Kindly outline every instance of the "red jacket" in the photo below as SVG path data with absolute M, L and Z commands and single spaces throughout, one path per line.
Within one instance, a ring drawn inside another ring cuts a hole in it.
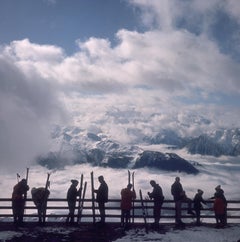
M 121 209 L 126 210 L 130 210 L 132 207 L 132 200 L 136 198 L 136 194 L 135 191 L 131 191 L 130 189 L 126 188 L 125 188 L 121 190 Z
M 215 198 L 213 207 L 215 214 L 220 215 L 226 214 L 225 213 L 225 211 L 226 207 L 223 199 L 221 198 Z

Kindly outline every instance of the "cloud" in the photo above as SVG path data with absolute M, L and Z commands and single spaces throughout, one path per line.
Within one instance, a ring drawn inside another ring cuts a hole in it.
M 0 127 L 4 135 L 1 137 L 2 155 L 1 161 L 6 163 L 8 155 L 13 164 L 22 153 L 22 160 L 31 159 L 25 156 L 29 151 L 32 157 L 41 150 L 46 148 L 48 132 L 51 123 L 59 122 L 67 116 L 75 123 L 87 128 L 96 125 L 101 125 L 101 129 L 112 136 L 126 141 L 128 137 L 127 130 L 137 127 L 145 133 L 154 132 L 163 127 L 176 127 L 179 117 L 199 114 L 212 120 L 210 128 L 217 127 L 223 125 L 236 126 L 240 124 L 236 105 L 239 101 L 239 80 L 240 72 L 238 58 L 233 58 L 232 54 L 223 50 L 211 33 L 213 24 L 219 21 L 220 17 L 219 12 L 227 14 L 230 20 L 239 21 L 239 9 L 236 1 L 223 1 L 219 0 L 207 1 L 160 1 L 132 0 L 131 5 L 142 9 L 142 21 L 147 26 L 147 30 L 142 32 L 119 29 L 115 35 L 116 43 L 112 43 L 107 39 L 90 37 L 84 41 L 80 39 L 76 40 L 78 49 L 73 55 L 67 56 L 63 49 L 57 46 L 33 43 L 27 39 L 13 41 L 8 45 L 0 47 L 0 96 L 1 102 Z M 191 132 L 196 133 L 205 126 L 191 128 Z M 238 36 L 236 35 L 233 49 L 236 49 Z M 117 115 L 112 116 L 110 111 L 114 108 Z M 14 155 L 11 150 L 17 150 Z M 31 133 L 36 133 L 34 138 Z M 69 112 L 66 116 L 66 108 Z
M 43 78 L 36 72 L 31 72 L 25 68 L 25 65 L 18 64 L 18 60 L 14 60 L 18 55 L 13 55 L 9 56 L 9 52 L 5 50 L 0 55 L 0 128 L 1 132 L 0 143 L 0 148 L 1 156 L 0 160 L 2 167 L 8 166 L 13 169 L 17 169 L 23 165 L 31 164 L 36 155 L 44 151 L 48 150 L 49 140 L 49 133 L 52 123 L 65 119 L 65 111 L 60 100 L 59 92 L 57 90 L 56 85 Z M 8 51 L 11 47 L 7 47 Z

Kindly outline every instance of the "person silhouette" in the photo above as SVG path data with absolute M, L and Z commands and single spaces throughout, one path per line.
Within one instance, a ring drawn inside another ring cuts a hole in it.
M 25 203 L 25 196 L 24 196 L 29 189 L 29 187 L 27 184 L 27 180 L 25 179 L 23 179 L 17 183 L 13 188 L 12 197 L 12 208 L 13 212 L 14 224 L 15 226 L 19 226 L 23 225 L 23 219 Z
M 132 206 L 132 200 L 135 199 L 136 199 L 136 193 L 134 189 L 132 192 L 132 184 L 129 183 L 125 189 L 124 187 L 121 191 L 121 226 L 128 228 L 129 227 L 130 213 Z
M 150 199 L 153 199 L 154 203 L 153 211 L 154 221 L 153 227 L 156 228 L 160 227 L 159 226 L 159 223 L 161 215 L 161 210 L 164 199 L 163 192 L 162 193 L 162 188 L 153 180 L 151 180 L 150 183 L 153 188 L 153 190 L 152 192 L 148 192 L 148 195 Z
M 99 188 L 93 191 L 97 194 L 96 196 L 96 200 L 98 204 L 100 215 L 100 221 L 99 223 L 103 225 L 105 224 L 105 216 L 106 218 L 105 209 L 105 203 L 109 202 L 108 201 L 108 186 L 106 182 L 105 181 L 103 176 L 99 176 L 98 179 L 98 180 L 100 184 Z
M 173 196 L 175 204 L 175 219 L 176 225 L 184 225 L 184 224 L 181 219 L 181 208 L 182 202 L 187 202 L 188 206 L 188 214 L 195 215 L 193 212 L 191 207 L 192 201 L 191 199 L 187 197 L 185 191 L 184 191 L 181 183 L 180 182 L 180 177 L 176 177 L 174 182 L 171 187 L 171 193 Z
M 68 224 L 74 224 L 74 215 L 76 204 L 77 196 L 79 196 L 79 190 L 78 192 L 77 187 L 79 182 L 77 180 L 73 179 L 71 180 L 71 184 L 67 192 L 67 198 L 69 213 L 67 217 L 66 222 Z

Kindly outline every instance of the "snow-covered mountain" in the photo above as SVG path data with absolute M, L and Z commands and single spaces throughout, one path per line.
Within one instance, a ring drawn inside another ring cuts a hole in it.
M 174 152 L 174 150 L 185 149 L 192 154 L 211 155 L 217 157 L 223 155 L 232 156 L 236 156 L 240 155 L 240 129 L 220 129 L 210 133 L 206 133 L 193 137 L 185 137 L 178 132 L 172 129 L 163 129 L 153 135 L 144 135 L 139 128 L 126 130 L 140 139 L 130 139 L 130 143 L 125 143 L 112 139 L 99 128 L 95 129 L 95 132 L 90 132 L 79 127 L 61 127 L 57 126 L 53 129 L 52 136 L 52 146 L 48 154 L 43 154 L 37 158 L 37 163 L 50 168 L 56 168 L 63 167 L 67 165 L 89 163 L 95 166 L 118 168 L 137 168 L 146 166 L 158 169 L 176 171 L 183 171 L 187 173 L 197 173 L 198 171 L 192 164 Z M 161 150 L 157 151 L 145 150 L 141 149 L 141 144 L 147 145 L 160 144 L 168 144 L 169 152 L 165 153 Z M 208 121 L 204 120 L 205 124 Z
M 221 129 L 213 131 L 214 132 L 205 133 L 195 137 L 180 137 L 175 131 L 171 130 L 163 130 L 156 135 L 152 137 L 146 137 L 145 141 L 155 144 L 166 144 L 171 145 L 177 148 L 186 148 L 189 153 L 193 154 L 210 155 L 218 157 L 222 155 L 231 156 L 236 156 L 240 155 L 240 131 L 239 127 L 234 129 Z

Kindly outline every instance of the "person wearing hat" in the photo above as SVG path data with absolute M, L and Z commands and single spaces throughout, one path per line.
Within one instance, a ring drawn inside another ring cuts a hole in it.
M 77 180 L 73 179 L 71 180 L 71 184 L 68 190 L 67 195 L 67 199 L 69 211 L 69 213 L 66 220 L 66 223 L 69 224 L 73 225 L 74 223 L 74 216 L 75 208 L 76 204 L 77 196 L 79 196 L 79 190 L 78 192 L 77 187 L 79 182 Z
M 214 201 L 214 208 L 217 227 L 224 227 L 227 223 L 227 202 L 226 198 L 224 194 L 224 190 L 221 187 L 221 185 L 219 185 L 215 188 Z
M 203 209 L 202 205 L 203 204 L 201 203 L 206 204 L 206 203 L 202 196 L 203 195 L 203 191 L 200 189 L 198 189 L 196 194 L 193 200 L 195 213 L 196 215 L 196 225 L 199 226 L 201 225 L 200 218 L 201 214 L 201 210 Z
M 20 181 L 14 186 L 12 196 L 12 208 L 13 212 L 14 224 L 16 226 L 22 225 L 23 224 L 23 220 L 25 201 L 24 194 L 29 190 L 29 186 L 27 184 L 27 180 L 25 179 L 23 179 Z

